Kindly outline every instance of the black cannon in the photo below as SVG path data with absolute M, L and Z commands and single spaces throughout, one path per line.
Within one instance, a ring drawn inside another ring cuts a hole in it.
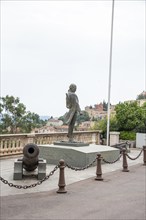
M 24 167 L 26 171 L 33 171 L 37 168 L 38 164 L 39 157 L 38 159 L 39 151 L 39 149 L 37 145 L 33 144 L 27 144 L 23 149 L 23 169 Z
M 127 152 L 128 152 L 131 144 L 127 141 L 126 142 L 122 142 L 114 145 L 111 145 L 111 147 L 114 147 L 119 149 L 120 151 L 121 154 L 123 150 L 123 148 L 125 148 Z
M 36 169 L 38 168 L 38 173 L 37 178 L 39 179 L 43 179 L 46 175 L 46 160 L 43 159 L 38 157 L 39 155 L 39 149 L 37 145 L 32 143 L 25 145 L 23 149 L 23 157 L 15 160 L 14 165 L 14 180 L 21 180 L 23 176 L 23 169 L 25 169 L 26 170 L 25 175 L 30 172 L 32 172 Z

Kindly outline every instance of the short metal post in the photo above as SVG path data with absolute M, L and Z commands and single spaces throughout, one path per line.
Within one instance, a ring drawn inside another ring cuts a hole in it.
M 144 164 L 142 165 L 146 165 L 146 146 L 143 146 L 143 160 Z
M 126 149 L 124 147 L 122 152 L 123 154 L 123 170 L 121 171 L 125 172 L 129 172 L 128 167 L 126 153 Z
M 102 175 L 101 162 L 101 158 L 102 160 L 101 155 L 99 152 L 97 155 L 97 163 L 96 176 L 95 180 L 103 181 Z
M 57 193 L 66 193 L 67 192 L 65 188 L 66 184 L 65 183 L 65 178 L 64 173 L 65 163 L 63 159 L 61 159 L 59 163 L 60 164 L 59 168 L 60 168 L 59 176 L 59 180 L 58 184 L 59 188 L 57 191 Z

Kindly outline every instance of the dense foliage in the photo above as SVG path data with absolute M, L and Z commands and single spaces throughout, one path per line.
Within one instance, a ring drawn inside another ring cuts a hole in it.
M 82 111 L 82 114 L 78 114 L 77 119 L 77 124 L 79 124 L 86 121 L 89 121 L 90 119 L 88 112 L 84 111 Z
M 95 125 L 91 128 L 94 130 L 101 130 L 103 132 L 103 136 L 106 137 L 107 127 L 107 118 L 103 118 L 105 119 L 100 119 L 93 124 Z M 117 120 L 115 116 L 112 116 L 110 119 L 110 131 L 118 131 L 118 127 Z
M 26 111 L 26 108 L 24 104 L 20 103 L 20 101 L 18 97 L 16 98 L 12 96 L 8 96 L 8 95 L 5 97 L 1 97 L 0 100 L 0 133 L 13 133 L 11 134 L 18 133 L 29 133 L 33 128 L 42 126 L 45 122 L 39 118 L 39 115 L 35 113 L 31 113 L 30 111 Z
M 145 133 L 146 131 L 146 103 L 144 103 L 142 107 L 138 106 L 136 101 L 132 103 L 121 103 L 117 105 L 116 106 L 115 108 L 116 114 L 110 118 L 110 131 L 120 131 L 120 138 L 123 139 L 128 139 L 132 140 L 135 139 L 136 135 L 135 137 L 136 132 L 141 132 Z M 107 120 L 106 118 L 96 122 L 94 127 L 92 128 L 95 129 L 102 130 L 104 135 L 105 136 L 106 136 L 107 126 Z
M 120 134 L 120 139 L 125 140 L 135 140 L 136 138 L 136 133 L 133 131 L 121 131 Z
M 134 102 L 129 104 L 127 103 L 121 103 L 117 105 L 115 111 L 116 109 L 116 115 L 118 126 L 118 130 L 121 131 L 136 131 L 134 132 L 145 130 L 146 132 L 146 109 L 145 104 L 141 107 L 137 105 L 137 102 Z
M 145 94 L 141 94 L 137 96 L 137 100 L 139 100 L 146 99 L 146 92 Z

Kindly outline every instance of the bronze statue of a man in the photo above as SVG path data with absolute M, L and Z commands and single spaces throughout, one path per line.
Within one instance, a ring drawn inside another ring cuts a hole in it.
M 69 87 L 68 93 L 66 93 L 66 106 L 69 110 L 69 111 L 66 116 L 65 120 L 69 127 L 68 130 L 68 135 L 67 135 L 69 139 L 69 142 L 73 142 L 73 131 L 74 127 L 77 117 L 77 115 L 78 111 L 81 115 L 81 110 L 79 105 L 79 101 L 77 95 L 75 93 L 77 88 L 75 84 L 71 84 Z

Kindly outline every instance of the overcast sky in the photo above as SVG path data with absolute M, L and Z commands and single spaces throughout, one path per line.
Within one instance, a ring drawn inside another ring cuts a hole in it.
M 61 116 L 67 111 L 65 101 L 65 95 L 71 82 L 77 85 L 77 93 L 82 111 L 87 106 L 96 104 L 102 102 L 103 100 L 108 101 L 109 54 L 110 48 L 111 15 L 112 11 L 112 1 L 97 0 L 97 1 L 23 1 L 3 1 L 1 3 L 1 96 L 12 95 L 15 97 L 19 97 L 21 102 L 25 105 L 28 111 L 34 112 L 40 115 Z M 145 0 L 115 0 L 114 32 L 113 39 L 113 55 L 111 85 L 111 104 L 116 104 L 123 101 L 136 99 L 137 95 L 146 89 L 145 50 Z

